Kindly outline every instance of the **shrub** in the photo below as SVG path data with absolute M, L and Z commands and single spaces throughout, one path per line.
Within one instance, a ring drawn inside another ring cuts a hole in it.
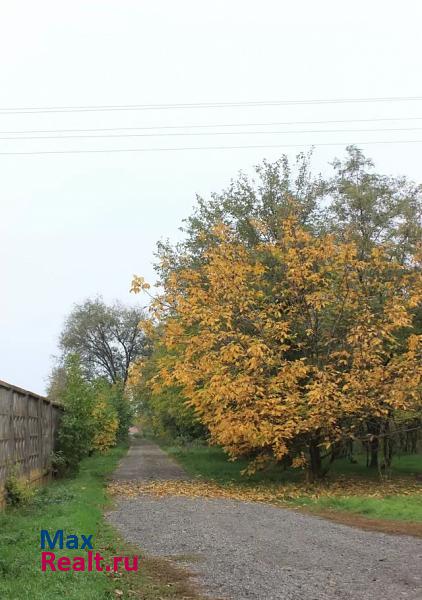
M 50 457 L 51 459 L 51 464 L 53 476 L 58 477 L 63 477 L 66 473 L 68 462 L 65 455 L 63 451 L 58 451 L 56 452 L 52 452 Z
M 57 476 L 63 476 L 71 474 L 77 471 L 80 460 L 94 451 L 104 452 L 116 444 L 118 440 L 123 440 L 127 435 L 132 416 L 129 402 L 124 396 L 124 389 L 122 383 L 111 384 L 104 378 L 98 378 L 92 381 L 86 379 L 83 369 L 77 356 L 72 356 L 67 358 L 61 373 L 60 385 L 54 388 L 60 390 L 57 399 L 62 403 L 64 410 L 58 431 L 56 451 L 51 455 L 53 472 Z
M 116 438 L 118 427 L 118 420 L 115 408 L 108 401 L 107 395 L 103 395 L 96 399 L 92 414 L 94 425 L 94 434 L 92 443 L 93 449 L 100 452 L 104 452 L 116 444 Z
M 133 421 L 133 409 L 126 392 L 122 383 L 119 382 L 114 384 L 109 388 L 111 400 L 116 410 L 118 420 L 117 441 L 126 441 L 128 436 L 128 431 Z
M 81 459 L 88 455 L 91 451 L 94 432 L 94 424 L 92 414 L 94 397 L 90 386 L 83 377 L 78 357 L 73 356 L 68 359 L 65 366 L 66 372 L 66 383 L 61 398 L 65 410 L 59 428 L 57 449 L 66 464 L 60 464 L 63 468 L 62 474 L 76 471 Z
M 19 506 L 28 504 L 33 497 L 35 492 L 30 487 L 28 481 L 23 478 L 18 476 L 16 470 L 13 470 L 7 478 L 5 482 L 6 502 L 12 506 Z

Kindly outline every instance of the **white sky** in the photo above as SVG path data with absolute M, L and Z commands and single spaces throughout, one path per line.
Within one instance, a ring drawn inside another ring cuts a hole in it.
M 421 4 L 417 1 L 294 1 L 267 0 L 159 1 L 99 0 L 45 1 L 1 0 L 0 5 L 0 108 L 18 107 L 147 104 L 403 96 L 421 96 Z M 129 293 L 131 275 L 136 272 L 152 279 L 152 256 L 157 239 L 176 236 L 182 218 L 189 215 L 196 196 L 223 189 L 240 168 L 247 170 L 263 158 L 277 159 L 283 148 L 140 153 L 12 156 L 0 156 L 0 379 L 43 393 L 62 323 L 72 304 L 99 293 L 107 300 L 133 301 Z M 256 123 L 315 120 L 422 117 L 422 101 L 393 103 L 286 106 L 252 108 L 169 110 L 51 114 L 0 114 L 0 131 L 153 126 L 189 124 Z M 275 144 L 422 139 L 422 130 L 392 132 L 292 134 L 82 140 L 0 141 L 0 153 L 40 150 Z M 421 143 L 362 146 L 375 160 L 380 171 L 407 175 L 421 182 Z M 321 128 L 422 127 L 421 121 L 326 125 Z M 334 155 L 342 155 L 342 147 L 320 147 L 315 154 L 315 168 L 320 171 Z M 285 149 L 291 157 L 299 150 Z

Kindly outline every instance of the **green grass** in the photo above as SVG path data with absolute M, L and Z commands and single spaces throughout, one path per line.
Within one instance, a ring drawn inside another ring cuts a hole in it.
M 304 476 L 303 471 L 291 469 L 285 470 L 278 466 L 271 466 L 267 469 L 248 476 L 241 473 L 248 466 L 248 461 L 244 459 L 230 461 L 224 451 L 219 447 L 202 445 L 184 446 L 178 446 L 162 445 L 167 452 L 183 465 L 186 470 L 192 475 L 214 480 L 220 483 L 227 483 L 232 482 L 244 484 L 259 483 L 297 482 L 303 480 Z M 330 468 L 329 476 L 349 475 L 376 479 L 380 476 L 376 470 L 366 468 L 366 456 L 358 455 L 354 458 L 358 461 L 354 464 L 345 459 L 336 460 Z M 422 454 L 415 455 L 404 455 L 395 457 L 391 471 L 391 476 L 412 476 L 422 473 Z
M 302 498 L 301 500 L 293 504 L 298 504 L 313 509 L 344 511 L 369 518 L 374 519 L 401 521 L 407 522 L 422 523 L 422 499 L 420 495 L 410 495 L 408 496 L 386 496 L 382 498 L 374 498 L 361 496 L 337 497 L 330 497 L 315 499 Z
M 221 448 L 202 445 L 189 447 L 169 446 L 164 445 L 163 449 L 180 462 L 187 472 L 194 476 L 199 476 L 222 483 L 229 483 L 234 482 L 242 484 L 278 482 L 285 478 L 285 473 L 278 467 L 273 467 L 264 471 L 258 472 L 253 475 L 249 476 L 242 475 L 241 471 L 247 467 L 248 461 L 244 459 L 233 461 L 228 460 L 227 456 Z M 298 472 L 290 472 L 289 480 L 300 478 L 301 474 Z
M 358 463 L 352 463 L 348 460 L 344 459 L 336 461 L 332 464 L 331 473 L 345 475 L 349 474 L 356 475 L 367 478 L 376 478 L 379 476 L 376 469 L 369 469 L 366 465 L 366 457 L 359 453 L 355 458 Z M 391 476 L 414 476 L 418 474 L 422 474 L 422 454 L 413 454 L 411 455 L 398 455 L 394 457 L 391 469 Z
M 40 530 L 47 529 L 52 532 L 62 528 L 66 534 L 93 534 L 93 548 L 105 557 L 120 555 L 129 556 L 140 553 L 139 549 L 128 546 L 103 519 L 103 511 L 108 502 L 105 487 L 105 479 L 126 451 L 122 448 L 115 448 L 106 455 L 95 455 L 83 461 L 79 475 L 73 479 L 62 480 L 40 489 L 31 504 L 26 507 L 0 512 L 0 598 L 6 600 L 47 600 L 64 598 L 73 600 L 105 600 L 113 598 L 140 598 L 147 600 L 194 598 L 187 594 L 183 574 L 177 573 L 165 564 L 145 558 L 141 560 L 141 571 L 117 577 L 108 576 L 103 573 L 48 572 L 42 573 L 41 567 Z M 80 550 L 62 550 L 56 554 L 70 556 L 84 553 Z M 123 595 L 116 594 L 116 590 L 122 591 Z
M 284 470 L 275 466 L 250 476 L 241 475 L 247 464 L 246 460 L 229 461 L 222 448 L 199 445 L 189 447 L 163 446 L 165 450 L 179 462 L 191 475 L 223 484 L 234 483 L 244 485 L 258 484 L 271 486 L 277 483 L 299 483 L 304 480 L 303 471 L 290 469 Z M 422 522 L 422 499 L 420 495 L 397 495 L 374 498 L 369 496 L 321 497 L 317 498 L 303 497 L 290 501 L 293 506 L 304 506 L 312 510 L 328 510 L 344 511 L 376 519 Z M 366 456 L 358 455 L 354 458 L 358 461 L 354 463 L 344 459 L 334 462 L 330 471 L 329 479 L 334 480 L 340 477 L 345 477 L 373 482 L 374 490 L 379 483 L 379 475 L 377 471 L 366 467 Z M 392 479 L 399 477 L 414 481 L 416 475 L 422 473 L 422 454 L 395 456 L 390 475 Z

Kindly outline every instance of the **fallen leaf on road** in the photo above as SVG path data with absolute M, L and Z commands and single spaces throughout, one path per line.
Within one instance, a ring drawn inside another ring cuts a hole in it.
M 375 486 L 373 481 L 367 480 L 340 478 L 334 481 L 315 484 L 295 484 L 291 483 L 270 485 L 257 485 L 253 486 L 234 484 L 223 485 L 216 482 L 199 480 L 191 481 L 186 481 L 122 482 L 113 482 L 107 487 L 112 495 L 133 498 L 146 494 L 158 497 L 171 496 L 178 496 L 210 498 L 222 498 L 257 502 L 280 503 L 301 498 L 316 499 L 323 497 L 360 496 L 379 498 L 391 495 L 400 496 L 422 494 L 422 485 L 418 482 L 414 482 L 404 479 L 390 481 L 386 480 L 378 482 Z

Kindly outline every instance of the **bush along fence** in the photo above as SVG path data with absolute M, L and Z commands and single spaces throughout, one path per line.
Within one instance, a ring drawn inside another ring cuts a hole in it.
M 54 449 L 57 429 L 63 408 L 44 397 L 9 384 L 0 380 L 0 506 L 5 504 L 5 484 L 8 477 L 14 475 L 26 479 L 30 484 L 40 483 L 49 479 L 51 472 L 51 456 Z

